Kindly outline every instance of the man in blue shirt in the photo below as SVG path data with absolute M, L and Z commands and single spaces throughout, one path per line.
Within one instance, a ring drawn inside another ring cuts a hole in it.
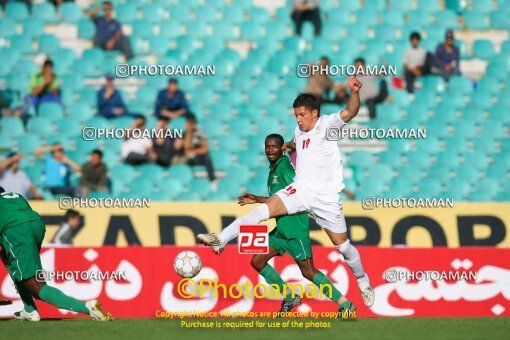
M 122 94 L 116 89 L 114 85 L 113 76 L 110 72 L 105 75 L 106 81 L 105 86 L 98 91 L 97 98 L 97 103 L 98 115 L 107 118 L 113 118 L 121 116 L 127 113 L 126 107 L 123 101 Z
M 189 109 L 187 101 L 186 101 L 184 92 L 178 89 L 178 80 L 172 77 L 169 81 L 167 89 L 161 90 L 158 94 L 155 107 L 155 115 L 159 117 L 162 116 L 167 118 L 172 119 L 176 118 L 188 113 Z
M 452 30 L 447 30 L 445 37 L 445 42 L 438 45 L 435 52 L 435 64 L 436 72 L 440 75 L 447 81 L 451 75 L 460 75 L 460 55 L 459 48 L 454 45 L 454 35 Z
M 102 5 L 91 10 L 90 15 L 96 26 L 96 33 L 93 39 L 94 45 L 102 48 L 106 50 L 120 50 L 125 55 L 126 59 L 132 59 L 133 54 L 128 37 L 122 34 L 121 24 L 117 20 L 113 19 L 112 13 L 113 11 L 113 7 L 112 3 L 108 1 L 104 1 Z M 104 14 L 103 16 L 98 16 L 99 10 L 103 10 Z
M 54 194 L 62 194 L 74 197 L 75 195 L 74 188 L 70 186 L 69 177 L 72 171 L 79 172 L 81 171 L 80 166 L 68 158 L 65 154 L 61 144 L 57 143 L 52 146 L 46 146 L 37 148 L 35 152 L 38 158 L 44 161 L 45 188 Z M 43 154 L 50 151 L 52 152 L 51 156 Z

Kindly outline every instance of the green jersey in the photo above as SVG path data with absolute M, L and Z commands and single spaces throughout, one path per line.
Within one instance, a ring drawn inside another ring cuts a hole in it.
M 278 191 L 289 185 L 293 182 L 295 174 L 295 170 L 290 160 L 287 156 L 283 156 L 277 160 L 274 169 L 270 169 L 267 185 L 270 197 Z M 309 238 L 309 223 L 308 214 L 306 213 L 301 213 L 279 217 L 276 218 L 278 232 L 288 238 Z
M 0 194 L 0 235 L 9 228 L 31 221 L 40 220 L 39 214 L 32 209 L 27 201 L 20 195 L 15 193 L 5 192 Z

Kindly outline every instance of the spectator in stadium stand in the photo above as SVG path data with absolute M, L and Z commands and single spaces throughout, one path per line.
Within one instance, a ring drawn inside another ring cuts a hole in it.
M 362 83 L 362 87 L 359 93 L 360 97 L 360 101 L 367 106 L 369 113 L 370 118 L 373 119 L 376 117 L 376 106 L 384 101 L 388 96 L 388 90 L 386 81 L 383 79 L 378 80 L 376 75 L 365 75 L 359 74 L 355 76 Z M 361 68 L 365 69 L 366 64 L 364 58 L 357 58 L 355 61 L 355 67 L 357 71 Z M 344 89 L 347 89 L 349 84 L 345 83 L 340 86 Z
M 192 113 L 188 114 L 185 128 L 184 141 L 183 143 L 184 153 L 188 160 L 188 165 L 193 166 L 200 165 L 206 167 L 209 179 L 211 182 L 215 183 L 216 178 L 211 158 L 209 154 L 208 144 L 206 134 L 202 131 L 198 129 L 196 117 Z
M 79 183 L 79 193 L 81 198 L 87 198 L 91 191 L 108 191 L 108 186 L 107 169 L 106 165 L 102 162 L 103 152 L 97 149 L 92 151 L 88 162 L 82 165 L 81 171 L 81 175 Z
M 106 50 L 120 50 L 128 60 L 132 58 L 133 54 L 129 38 L 122 33 L 122 28 L 120 22 L 114 19 L 112 15 L 113 9 L 113 4 L 108 1 L 104 1 L 101 6 L 94 8 L 90 11 L 90 17 L 94 22 L 96 26 L 96 32 L 93 40 L 94 46 L 96 46 Z M 98 12 L 102 10 L 104 15 L 99 17 Z
M 72 209 L 66 210 L 65 216 L 66 222 L 62 223 L 60 227 L 55 234 L 51 242 L 53 245 L 72 246 L 73 244 L 73 239 L 80 229 L 81 223 L 81 217 L 78 211 Z
M 309 21 L 313 24 L 314 28 L 314 32 L 315 36 L 319 36 L 321 33 L 322 24 L 320 15 L 319 4 L 319 0 L 293 0 L 293 7 L 291 17 L 294 22 L 295 26 L 295 34 L 301 36 L 303 21 Z
M 28 98 L 27 96 L 28 105 L 37 110 L 40 104 L 44 102 L 55 102 L 61 104 L 60 91 L 60 79 L 54 74 L 53 63 L 49 58 L 43 64 L 41 71 L 33 75 L 30 81 L 30 88 Z
M 454 34 L 452 30 L 448 30 L 445 35 L 445 39 L 444 43 L 440 43 L 436 48 L 435 55 L 435 73 L 439 74 L 446 82 L 451 75 L 461 75 L 460 66 L 460 52 L 458 47 L 454 45 Z
M 348 97 L 345 92 L 340 86 L 336 85 L 327 73 L 326 69 L 329 65 L 329 58 L 324 55 L 316 65 L 320 68 L 318 72 L 314 72 L 312 68 L 315 65 L 309 65 L 310 70 L 308 79 L 307 80 L 307 84 L 304 92 L 311 94 L 317 97 L 321 104 L 328 103 L 333 103 L 341 105 L 345 103 L 348 99 Z M 330 100 L 330 92 L 334 91 L 334 98 Z
M 414 93 L 414 84 L 415 78 L 423 76 L 431 73 L 431 68 L 433 65 L 433 55 L 429 52 L 419 46 L 421 39 L 421 35 L 417 32 L 412 32 L 410 38 L 411 48 L 407 49 L 404 55 L 404 62 L 405 74 L 406 88 L 409 93 Z
M 20 161 L 23 157 L 23 153 L 13 153 L 15 152 L 9 154 L 7 158 L 0 162 L 0 186 L 4 188 L 8 192 L 12 192 L 17 193 L 26 198 L 31 198 L 40 199 L 42 198 L 26 173 L 19 168 Z
M 127 110 L 123 100 L 122 95 L 115 87 L 114 82 L 114 78 L 112 73 L 107 73 L 105 76 L 106 81 L 105 86 L 98 91 L 97 98 L 97 114 L 106 118 L 113 118 L 125 115 L 127 114 Z
M 182 139 L 177 138 L 173 138 L 168 134 L 165 135 L 163 132 L 169 129 L 169 120 L 167 117 L 159 116 L 157 123 L 156 128 L 161 134 L 157 136 L 153 139 L 153 149 L 157 157 L 156 159 L 156 163 L 163 167 L 167 167 L 173 164 L 174 159 L 182 148 L 183 143 Z
M 155 115 L 159 117 L 162 116 L 172 119 L 179 117 L 188 113 L 189 107 L 183 91 L 179 90 L 178 86 L 178 82 L 176 78 L 170 78 L 166 89 L 161 90 L 158 94 L 156 101 L 155 110 Z
M 127 131 L 126 136 L 121 149 L 121 155 L 125 163 L 132 165 L 139 165 L 149 163 L 155 161 L 157 157 L 152 147 L 152 140 L 142 132 L 145 130 L 146 120 L 143 115 L 137 115 L 133 124 Z M 138 130 L 140 131 L 133 131 Z
M 67 157 L 61 144 L 57 143 L 52 146 L 46 146 L 37 148 L 35 152 L 38 158 L 44 160 L 44 166 L 45 182 L 44 186 L 46 190 L 49 190 L 52 194 L 57 195 L 55 194 L 67 195 L 71 197 L 75 197 L 75 188 L 70 185 L 70 179 L 69 179 L 71 172 L 80 172 L 81 170 L 80 166 Z M 51 155 L 44 154 L 51 151 Z

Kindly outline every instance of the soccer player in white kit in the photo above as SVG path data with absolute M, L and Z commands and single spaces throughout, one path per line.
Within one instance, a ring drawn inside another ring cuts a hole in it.
M 293 214 L 304 211 L 308 211 L 314 216 L 316 221 L 326 232 L 337 250 L 344 256 L 346 263 L 356 277 L 365 304 L 369 307 L 373 305 L 375 296 L 367 274 L 364 272 L 359 253 L 355 247 L 351 244 L 347 236 L 347 229 L 340 199 L 340 192 L 344 189 L 341 159 L 341 155 L 336 142 L 341 128 L 349 121 L 357 115 L 360 106 L 359 91 L 362 85 L 360 81 L 354 77 L 349 79 L 349 86 L 351 95 L 345 109 L 335 114 L 320 116 L 320 104 L 314 96 L 309 94 L 299 94 L 293 105 L 298 125 L 295 130 L 294 139 L 286 144 L 286 148 L 296 150 L 297 155 L 296 164 L 296 175 L 293 183 L 275 194 L 248 214 L 235 220 L 218 235 L 213 233 L 197 235 L 197 239 L 201 243 L 210 246 L 217 254 L 221 253 L 227 243 L 238 236 L 240 225 L 249 225 L 256 224 L 277 216 Z

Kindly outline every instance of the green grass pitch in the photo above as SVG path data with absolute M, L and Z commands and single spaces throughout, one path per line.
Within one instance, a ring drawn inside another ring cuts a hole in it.
M 258 328 L 254 329 L 227 329 L 223 328 L 203 329 L 181 328 L 180 320 L 146 319 L 118 319 L 111 322 L 94 322 L 86 319 L 46 320 L 36 323 L 23 322 L 15 320 L 0 320 L 0 338 L 5 339 L 32 339 L 36 340 L 49 339 L 53 340 L 60 339 L 137 339 L 141 340 L 158 339 L 217 339 L 221 340 L 282 339 L 294 340 L 299 339 L 329 339 L 333 340 L 342 339 L 346 340 L 365 339 L 425 339 L 429 340 L 442 339 L 457 339 L 461 340 L 472 339 L 508 339 L 508 331 L 510 327 L 510 318 L 375 318 L 351 320 L 319 320 L 332 323 L 330 328 L 317 328 L 304 330 L 299 328 L 281 329 Z M 221 319 L 217 321 L 250 321 L 253 319 Z M 289 320 L 307 321 L 304 319 L 277 319 L 282 321 Z M 257 319 L 264 322 L 275 321 L 268 319 Z M 211 321 L 211 319 L 201 319 L 201 321 Z

